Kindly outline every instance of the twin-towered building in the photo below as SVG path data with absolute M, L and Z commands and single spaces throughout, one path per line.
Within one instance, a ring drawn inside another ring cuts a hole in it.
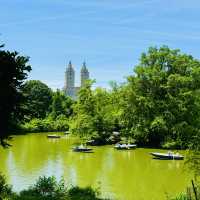
M 82 66 L 80 75 L 81 79 L 81 86 L 79 87 L 75 87 L 75 71 L 72 65 L 71 61 L 70 61 L 66 69 L 65 76 L 65 83 L 64 90 L 65 94 L 69 96 L 74 99 L 76 99 L 78 91 L 79 91 L 80 87 L 82 87 L 83 86 L 85 81 L 89 79 L 89 72 L 86 66 L 86 65 L 85 61 Z

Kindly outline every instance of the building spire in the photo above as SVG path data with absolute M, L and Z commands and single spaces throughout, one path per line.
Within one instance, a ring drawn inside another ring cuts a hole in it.
M 84 60 L 81 70 L 81 86 L 84 86 L 85 81 L 89 79 L 89 72 L 86 66 L 86 62 Z
M 84 61 L 82 65 L 81 71 L 87 71 L 86 62 Z
M 84 60 L 83 65 L 83 67 L 86 67 L 86 62 Z
M 72 68 L 72 64 L 70 59 L 68 66 L 70 68 Z

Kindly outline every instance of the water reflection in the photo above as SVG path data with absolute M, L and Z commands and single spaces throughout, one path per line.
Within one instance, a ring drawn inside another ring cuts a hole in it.
M 58 179 L 63 176 L 69 185 L 74 184 L 72 185 L 86 186 L 91 185 L 94 187 L 101 187 L 102 194 L 105 196 L 114 197 L 118 199 L 137 200 L 141 199 L 158 200 L 166 199 L 165 193 L 173 194 L 184 190 L 190 178 L 183 170 L 183 161 L 178 161 L 156 160 L 152 159 L 149 153 L 153 149 L 139 149 L 127 151 L 119 151 L 112 148 L 112 146 L 94 147 L 94 153 L 78 153 L 72 152 L 71 148 L 78 139 L 65 137 L 60 139 L 47 139 L 45 134 L 31 134 L 24 136 L 18 136 L 13 139 L 13 147 L 6 150 L 0 149 L 0 156 L 1 162 L 0 167 L 0 171 L 7 175 L 9 182 L 14 185 L 14 190 L 20 190 L 35 182 L 38 177 L 44 175 L 48 176 L 55 175 Z

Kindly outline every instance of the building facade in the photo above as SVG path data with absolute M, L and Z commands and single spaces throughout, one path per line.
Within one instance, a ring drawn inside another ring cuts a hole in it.
M 65 81 L 64 90 L 65 94 L 69 96 L 73 99 L 76 99 L 77 97 L 78 92 L 83 85 L 84 85 L 85 81 L 89 79 L 89 72 L 86 66 L 86 63 L 84 62 L 81 68 L 80 79 L 81 77 L 81 86 L 79 87 L 75 87 L 75 71 L 72 65 L 71 61 L 70 61 L 66 69 L 65 74 Z
M 83 86 L 85 81 L 88 80 L 89 80 L 89 72 L 86 66 L 86 63 L 84 62 L 81 69 L 81 86 Z

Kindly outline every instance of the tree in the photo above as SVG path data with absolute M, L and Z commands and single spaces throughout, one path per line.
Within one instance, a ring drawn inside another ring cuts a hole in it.
M 46 117 L 47 113 L 49 113 L 52 100 L 52 90 L 45 84 L 38 80 L 29 80 L 23 85 L 22 92 L 26 99 L 26 103 L 24 104 L 24 108 L 26 111 L 26 116 L 25 114 L 26 120 L 30 120 L 34 118 L 42 118 Z
M 129 128 L 129 132 L 136 138 L 139 143 L 145 143 L 154 146 L 160 146 L 162 142 L 170 140 L 177 141 L 179 142 L 180 147 L 185 148 L 194 135 L 198 135 L 200 107 L 198 105 L 198 97 L 197 93 L 200 88 L 200 62 L 189 55 L 183 54 L 178 50 L 172 50 L 165 46 L 158 49 L 153 47 L 149 48 L 148 52 L 142 54 L 139 65 L 135 67 L 134 74 L 128 78 L 128 87 L 129 87 L 127 95 L 128 96 L 126 108 L 124 109 L 125 123 Z
M 78 95 L 78 99 L 76 103 L 75 103 L 73 107 L 74 113 L 70 121 L 70 131 L 75 134 L 77 134 L 81 137 L 87 137 L 91 135 L 91 134 L 95 132 L 94 125 L 95 107 L 95 103 L 92 90 L 91 89 L 91 88 L 93 81 L 86 81 L 84 85 L 80 90 Z
M 51 108 L 51 114 L 50 114 L 54 119 L 60 115 L 65 115 L 66 117 L 70 117 L 72 115 L 73 109 L 72 111 L 73 100 L 69 97 L 65 95 L 65 94 L 58 90 L 57 91 L 53 93 L 52 103 Z
M 119 93 L 120 89 L 117 87 L 110 92 L 105 89 L 97 88 L 94 90 L 91 89 L 92 83 L 91 81 L 85 83 L 84 87 L 82 87 L 79 93 L 78 99 L 74 106 L 74 111 L 73 116 L 70 122 L 70 132 L 77 134 L 82 137 L 89 137 L 93 139 L 98 140 L 97 144 L 98 143 L 104 144 L 112 134 L 113 131 L 119 131 L 120 127 L 119 124 L 121 113 L 120 107 Z
M 21 92 L 20 93 L 24 80 L 27 78 L 28 74 L 31 70 L 31 68 L 27 63 L 29 59 L 28 57 L 21 56 L 16 52 L 12 52 L 4 50 L 0 50 L 0 145 L 4 146 L 8 145 L 6 141 L 13 130 L 18 121 L 23 118 L 23 114 L 21 104 L 22 101 L 23 103 L 23 96 Z

